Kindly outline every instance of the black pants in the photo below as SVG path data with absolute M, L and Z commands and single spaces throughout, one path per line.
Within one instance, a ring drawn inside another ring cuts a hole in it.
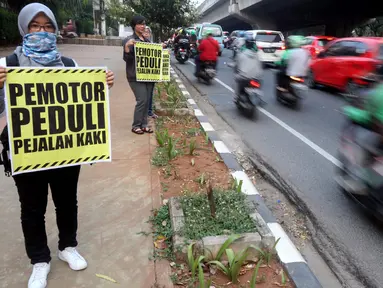
M 196 67 L 195 71 L 195 75 L 197 75 L 201 72 L 201 66 L 203 66 L 203 63 L 201 63 L 200 56 L 200 54 L 196 55 L 194 59 L 195 63 L 195 67 Z M 217 62 L 214 62 L 214 69 L 217 70 Z M 203 67 L 202 67 L 203 70 L 205 68 Z
M 78 224 L 77 219 L 78 214 L 77 199 L 77 187 L 80 171 L 80 166 L 69 167 L 49 170 L 29 173 L 17 175 L 13 177 L 16 184 L 21 205 L 21 218 L 22 228 L 25 240 L 25 245 L 27 254 L 30 259 L 32 264 L 43 262 L 49 263 L 51 259 L 50 255 L 50 251 L 47 244 L 47 238 L 45 226 L 45 215 L 48 198 L 48 184 L 50 187 L 52 196 L 56 209 L 56 219 L 59 232 L 59 243 L 58 247 L 61 252 L 67 247 L 77 247 L 77 242 L 76 237 Z

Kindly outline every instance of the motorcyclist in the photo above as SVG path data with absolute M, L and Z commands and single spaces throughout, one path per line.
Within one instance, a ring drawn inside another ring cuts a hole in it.
M 239 51 L 245 43 L 245 33 L 244 31 L 240 31 L 238 37 L 234 41 L 232 45 L 233 47 L 233 60 L 235 60 L 237 53 L 237 51 Z
M 358 124 L 360 124 L 369 129 L 383 136 L 383 63 L 379 63 L 377 67 L 374 77 L 376 81 L 375 85 L 368 94 L 363 105 L 355 106 L 349 105 L 343 108 L 343 111 L 349 119 Z
M 237 84 L 236 97 L 237 95 L 236 101 L 240 97 L 244 95 L 244 89 L 248 83 L 252 79 L 256 79 L 260 81 L 263 75 L 263 68 L 258 56 L 258 48 L 255 42 L 251 33 L 246 33 L 244 39 L 245 40 L 244 44 L 238 52 L 236 64 L 234 68 L 236 74 L 235 77 Z
M 195 63 L 196 67 L 195 76 L 198 77 L 200 71 L 201 61 L 213 61 L 215 64 L 215 69 L 216 67 L 218 55 L 220 49 L 218 41 L 213 38 L 213 34 L 211 30 L 206 30 L 208 31 L 204 31 L 204 36 L 203 34 L 204 39 L 201 42 L 198 47 L 199 54 L 195 58 Z
M 179 48 L 181 44 L 179 43 L 181 39 L 184 39 L 189 41 L 190 44 L 190 39 L 188 34 L 187 33 L 185 29 L 181 28 L 178 32 L 178 35 L 175 37 L 174 42 L 174 53 L 177 54 L 178 48 Z M 190 48 L 189 46 L 188 49 Z
M 191 30 L 190 33 L 190 41 L 192 44 L 196 44 L 197 42 L 197 38 L 195 30 Z
M 287 37 L 286 45 L 286 49 L 282 56 L 280 60 L 275 63 L 278 66 L 280 66 L 280 70 L 277 74 L 277 89 L 283 92 L 288 92 L 290 82 L 289 77 L 292 76 L 303 78 L 305 78 L 307 75 L 310 57 L 307 51 L 300 47 L 305 44 L 305 39 L 303 36 L 294 35 Z

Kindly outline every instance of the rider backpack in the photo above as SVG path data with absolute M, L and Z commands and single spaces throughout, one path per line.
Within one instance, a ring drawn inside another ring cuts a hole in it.
M 10 160 L 8 156 L 8 154 L 10 146 L 8 135 L 8 129 L 7 125 L 6 125 L 0 135 L 0 142 L 2 143 L 3 147 L 3 148 L 0 154 L 0 165 L 4 165 L 4 171 L 6 176 L 9 177 L 11 176 L 11 165 Z M 20 65 L 18 58 L 16 54 L 13 54 L 6 57 L 6 61 L 7 67 L 19 67 Z M 61 57 L 61 59 L 65 67 L 75 67 L 76 63 L 70 58 L 65 57 Z

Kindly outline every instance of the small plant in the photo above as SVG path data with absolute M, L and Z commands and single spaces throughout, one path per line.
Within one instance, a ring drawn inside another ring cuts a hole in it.
M 218 252 L 214 260 L 219 261 L 221 260 L 221 258 L 225 252 L 232 243 L 242 237 L 238 234 L 232 234 L 234 235 L 230 235 L 228 239 L 223 243 Z
M 273 254 L 277 245 L 281 238 L 278 238 L 277 240 L 271 249 L 269 250 L 259 249 L 261 248 L 251 245 L 250 246 L 250 247 L 256 250 L 260 253 L 261 259 L 265 259 L 266 261 L 266 263 L 269 267 L 273 256 Z
M 205 143 L 206 145 L 209 144 L 209 138 L 207 133 L 205 133 Z
M 155 134 L 157 142 L 160 147 L 164 147 L 167 144 L 169 136 L 168 131 L 166 128 L 165 130 L 161 131 L 156 131 Z
M 286 280 L 284 271 L 282 269 L 281 276 L 281 284 L 284 286 L 286 286 L 286 282 L 288 282 Z
M 248 248 L 244 248 L 238 253 L 236 255 L 232 249 L 227 249 L 225 250 L 228 260 L 228 266 L 226 266 L 219 261 L 214 260 L 207 263 L 211 264 L 216 265 L 223 273 L 227 275 L 230 281 L 234 284 L 238 283 L 238 279 L 241 268 L 246 260 L 248 255 Z
M 174 139 L 172 135 L 171 137 L 168 137 L 167 152 L 168 159 L 170 160 L 174 159 L 177 155 L 178 153 L 176 149 L 176 145 L 178 141 L 178 139 Z
M 200 263 L 198 267 L 198 272 L 199 284 L 199 288 L 210 288 L 211 286 L 212 281 L 210 278 L 207 282 L 206 280 L 205 282 L 204 275 L 202 267 L 202 264 Z
M 195 243 L 191 243 L 188 247 L 187 253 L 188 257 L 188 262 L 189 268 L 191 272 L 191 276 L 194 281 L 196 274 L 196 270 L 202 261 L 204 260 L 205 256 L 199 256 L 198 258 L 194 258 L 193 251 L 193 247 Z
M 223 160 L 218 156 L 217 155 L 215 161 L 219 163 L 219 162 L 223 162 Z
M 242 190 L 243 180 L 237 181 L 239 180 L 235 179 L 234 180 L 232 184 L 232 190 L 233 190 L 239 193 L 243 191 Z
M 263 259 L 260 259 L 257 264 L 252 276 L 250 283 L 250 288 L 256 288 L 257 281 L 257 277 L 259 272 L 259 269 L 263 261 L 261 260 Z
M 167 154 L 167 147 L 157 147 L 154 154 L 152 158 L 152 164 L 159 167 L 168 165 L 169 160 Z
M 207 182 L 207 175 L 204 173 L 202 173 L 195 181 L 201 186 L 205 185 Z
M 189 144 L 189 155 L 192 155 L 190 156 L 194 155 L 194 151 L 196 150 L 197 146 L 196 140 L 194 139 L 193 138 Z

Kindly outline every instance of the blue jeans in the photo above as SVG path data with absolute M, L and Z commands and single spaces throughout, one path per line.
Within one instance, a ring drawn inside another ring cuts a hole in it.
M 150 97 L 149 100 L 148 116 L 153 116 L 154 112 L 153 114 L 153 97 L 154 89 L 155 85 L 153 85 L 153 89 Z

